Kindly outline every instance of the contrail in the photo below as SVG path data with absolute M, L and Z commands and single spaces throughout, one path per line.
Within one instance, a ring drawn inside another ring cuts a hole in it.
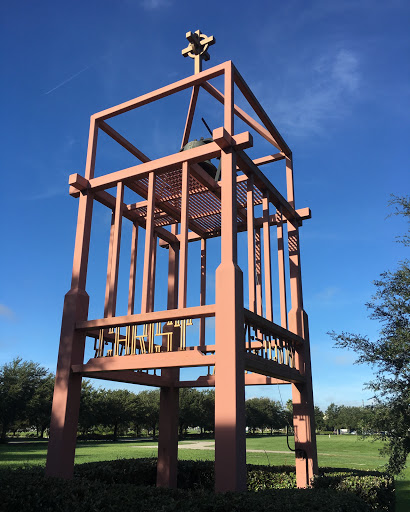
M 86 66 L 86 67 L 71 76 L 53 88 L 48 91 L 43 94 L 46 95 L 47 95 L 64 85 L 78 76 L 82 73 L 90 68 L 90 66 Z

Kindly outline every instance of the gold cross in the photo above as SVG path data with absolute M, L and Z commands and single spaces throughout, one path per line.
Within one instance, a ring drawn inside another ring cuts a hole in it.
M 196 74 L 202 71 L 202 59 L 208 61 L 210 58 L 209 54 L 207 51 L 208 47 L 214 44 L 215 40 L 214 36 L 207 37 L 204 33 L 203 35 L 199 29 L 195 33 L 187 32 L 186 37 L 190 44 L 181 52 L 184 57 L 188 56 L 194 59 L 195 73 Z

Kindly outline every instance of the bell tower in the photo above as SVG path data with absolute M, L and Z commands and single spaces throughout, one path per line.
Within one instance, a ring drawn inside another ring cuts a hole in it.
M 292 385 L 297 485 L 305 488 L 317 470 L 317 462 L 308 321 L 303 305 L 300 257 L 299 228 L 311 216 L 309 208 L 296 209 L 294 193 L 292 152 L 232 62 L 226 62 L 202 71 L 202 60 L 209 60 L 208 49 L 216 40 L 197 31 L 186 35 L 190 45 L 181 53 L 194 59 L 195 73 L 191 76 L 91 116 L 85 175 L 73 174 L 69 177 L 70 195 L 78 199 L 78 214 L 71 287 L 65 297 L 53 403 L 46 475 L 70 478 L 73 472 L 82 377 L 141 384 L 160 388 L 160 415 L 157 478 L 157 486 L 176 487 L 177 478 L 179 389 L 183 387 L 215 387 L 215 485 L 217 491 L 246 490 L 245 385 Z M 109 124 L 110 119 L 189 89 L 191 93 L 185 123 L 181 128 L 181 150 L 152 160 Z M 104 310 L 99 318 L 89 318 L 89 297 L 86 287 L 94 201 L 111 210 L 111 219 Z M 135 165 L 95 177 L 97 139 L 101 130 L 135 157 Z M 189 140 L 199 94 L 209 95 L 222 110 L 223 124 L 212 131 L 212 138 L 193 144 Z M 130 262 L 127 311 L 117 311 L 120 254 Z M 167 309 L 156 310 L 155 291 L 159 285 L 157 251 L 168 251 L 167 278 L 159 288 L 167 295 Z M 282 172 L 287 192 L 285 198 L 261 169 L 271 164 Z M 268 142 L 274 149 L 266 156 L 251 158 L 246 151 L 254 145 L 254 136 Z M 212 255 L 207 248 L 211 242 L 220 244 L 220 262 L 212 275 L 206 262 Z M 238 262 L 238 251 L 247 253 L 246 265 L 248 308 L 244 301 L 244 277 Z M 121 242 L 122 224 L 128 221 L 132 227 L 131 248 L 124 248 Z M 192 280 L 198 278 L 200 290 L 194 306 L 187 306 L 187 297 L 192 298 Z M 253 118 L 235 103 L 235 94 L 242 94 L 253 114 Z M 189 244 L 198 244 L 198 260 L 188 265 Z M 207 298 L 207 285 L 213 281 L 215 285 L 215 299 L 211 304 Z M 197 369 L 197 378 L 182 379 L 183 368 Z M 251 131 L 237 132 L 234 122 L 239 119 Z M 135 312 L 136 289 L 141 290 L 141 309 Z M 212 159 L 220 159 L 219 172 L 212 172 Z M 217 77 L 224 87 L 218 89 L 210 82 Z M 143 261 L 141 273 L 137 271 L 137 257 Z

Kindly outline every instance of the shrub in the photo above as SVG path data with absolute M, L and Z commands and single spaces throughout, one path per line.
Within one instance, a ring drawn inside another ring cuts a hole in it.
M 134 485 L 127 483 L 102 483 L 97 480 L 93 481 L 78 477 L 70 481 L 44 477 L 42 467 L 31 470 L 1 470 L 0 504 L 1 510 L 5 512 L 80 512 L 133 512 L 137 511 L 142 512 L 248 512 L 254 510 L 264 510 L 264 512 L 294 512 L 312 510 L 319 512 L 372 512 L 367 504 L 351 493 L 339 493 L 333 490 L 321 489 L 309 490 L 284 489 L 255 492 L 214 494 L 213 492 L 201 490 L 173 490 Z
M 338 471 L 332 468 L 328 469 L 322 469 L 323 474 L 315 479 L 313 483 L 313 488 L 318 489 L 331 489 L 344 492 L 352 492 L 358 496 L 371 506 L 372 510 L 387 512 L 394 512 L 395 494 L 394 481 L 392 477 L 388 476 L 386 473 L 357 471 L 356 470 Z
M 320 512 L 331 510 L 335 512 L 392 512 L 394 504 L 394 481 L 384 474 L 376 472 L 325 469 L 322 476 L 315 479 L 312 489 L 304 490 L 296 489 L 295 468 L 286 466 L 277 467 L 248 465 L 248 493 L 238 493 L 214 494 L 214 469 L 212 461 L 178 461 L 178 490 L 156 489 L 156 459 L 146 458 L 87 463 L 75 466 L 75 478 L 69 482 L 44 477 L 44 469 L 40 467 L 21 469 L 4 469 L 0 471 L 0 510 L 8 512 L 30 511 L 95 512 L 115 511 L 184 512 L 238 512 L 262 509 L 266 512 L 282 512 L 314 510 Z

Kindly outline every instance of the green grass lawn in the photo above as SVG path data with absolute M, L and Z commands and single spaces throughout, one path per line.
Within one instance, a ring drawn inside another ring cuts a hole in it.
M 363 440 L 356 436 L 324 436 L 317 436 L 319 466 L 324 467 L 364 469 L 363 470 L 381 469 L 386 460 L 379 455 L 378 451 L 381 446 L 380 442 L 375 442 L 369 439 Z M 75 461 L 77 464 L 96 461 L 113 460 L 119 458 L 144 457 L 157 457 L 156 441 L 144 440 L 128 440 L 115 443 L 108 441 L 80 441 L 77 445 Z M 294 454 L 288 450 L 285 436 L 278 436 L 270 437 L 252 437 L 247 439 L 247 450 L 262 450 L 258 452 L 247 451 L 247 462 L 252 464 L 273 465 L 290 465 L 294 463 Z M 0 465 L 10 465 L 45 464 L 47 441 L 24 441 L 0 446 Z M 410 501 L 410 467 L 403 474 L 396 482 L 397 494 L 397 501 L 396 512 L 405 512 L 409 509 Z M 189 440 L 182 442 L 178 452 L 180 459 L 203 460 L 214 460 L 214 450 L 182 448 L 197 441 Z M 213 444 L 212 439 L 202 441 L 208 446 Z

